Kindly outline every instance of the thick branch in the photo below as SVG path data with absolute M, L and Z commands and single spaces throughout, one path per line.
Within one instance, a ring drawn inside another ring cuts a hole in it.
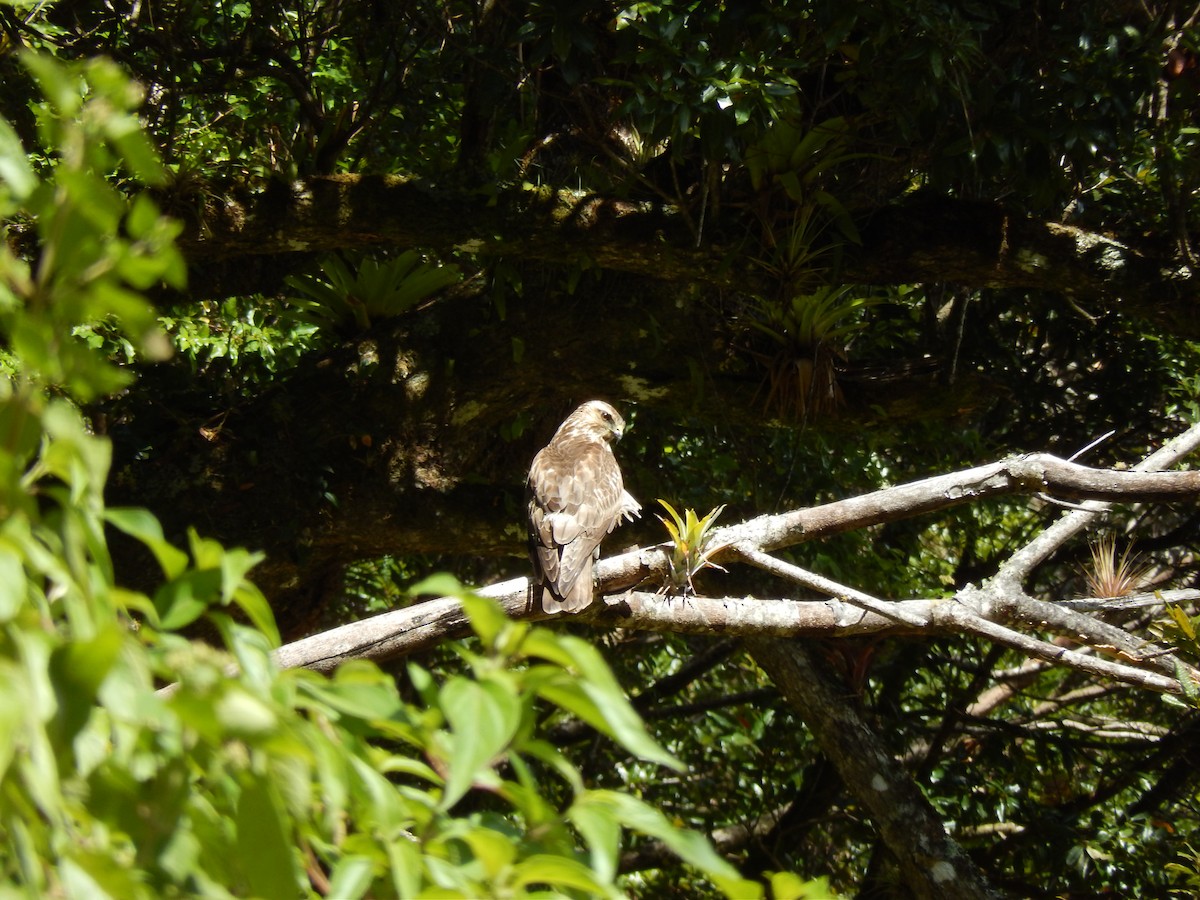
M 221 209 L 195 228 L 184 249 L 193 264 L 193 291 L 199 294 L 247 292 L 256 268 L 245 261 L 350 247 L 419 246 L 570 264 L 580 263 L 684 283 L 696 282 L 770 292 L 775 286 L 759 270 L 728 262 L 758 255 L 738 246 L 714 244 L 696 250 L 693 234 L 671 207 L 646 202 L 636 203 L 547 188 L 512 189 L 496 198 L 435 189 L 409 178 L 347 175 L 311 179 L 239 199 L 229 198 Z M 864 244 L 840 274 L 845 283 L 953 282 L 972 287 L 1006 287 L 1044 290 L 1098 303 L 1100 309 L 1131 312 L 1157 321 L 1167 331 L 1192 336 L 1200 334 L 1195 273 L 1172 259 L 1151 257 L 1104 235 L 1012 214 L 997 205 L 940 199 L 912 201 L 878 212 L 864 231 Z M 713 233 L 745 234 L 747 229 L 728 223 Z
M 996 493 L 1055 491 L 1075 496 L 1176 498 L 1200 493 L 1200 472 L 1136 472 L 1092 470 L 1043 454 L 998 463 L 883 490 L 816 508 L 764 517 L 718 530 L 712 541 L 730 546 L 723 558 L 742 559 L 805 588 L 831 594 L 835 599 L 821 601 L 673 598 L 631 591 L 594 605 L 585 617 L 610 625 L 687 633 L 787 636 L 813 635 L 836 636 L 890 633 L 965 633 L 979 635 L 1023 653 L 1099 677 L 1157 691 L 1179 693 L 1175 657 L 1123 630 L 1075 610 L 1033 599 L 1006 580 L 995 580 L 981 588 L 967 586 L 952 599 L 893 602 L 875 598 L 769 556 L 767 550 Z M 329 631 L 280 648 L 276 656 L 281 665 L 329 669 L 350 658 L 383 659 L 412 652 L 468 630 L 460 603 L 452 598 L 440 598 Z M 662 547 L 650 547 L 603 560 L 597 568 L 599 592 L 611 594 L 648 582 L 664 583 L 668 558 Z M 495 599 L 515 618 L 542 618 L 528 603 L 528 581 L 522 578 L 491 586 L 479 592 Z M 1050 630 L 1119 658 L 1114 660 L 1063 647 L 1014 629 L 1012 624 Z
M 1034 638 L 987 619 L 971 602 L 957 599 L 893 601 L 886 615 L 863 611 L 856 604 L 839 600 L 809 601 L 747 598 L 667 598 L 643 591 L 611 596 L 593 606 L 585 618 L 597 624 L 639 630 L 715 635 L 831 638 L 891 634 L 975 634 L 1037 658 L 1103 678 L 1162 693 L 1181 693 L 1180 684 L 1171 676 L 1148 671 L 1129 662 L 1169 669 L 1170 659 L 1154 656 L 1145 659 L 1129 656 L 1126 662 L 1108 660 Z M 350 659 L 384 660 L 424 650 L 446 639 L 464 636 L 470 632 L 460 601 L 445 597 L 375 616 L 288 644 L 276 650 L 276 661 L 283 667 L 304 666 L 325 672 Z M 546 616 L 528 607 L 528 581 L 517 579 L 479 591 L 498 601 L 512 619 L 542 619 Z M 1075 635 L 1082 642 L 1088 635 Z
M 864 249 L 851 268 L 855 280 L 865 283 L 951 282 L 970 286 L 1038 289 L 1101 304 L 1092 311 L 1124 311 L 1155 320 L 1165 331 L 1194 336 L 1200 328 L 1195 272 L 1183 260 L 1149 256 L 1114 238 L 1066 225 L 1033 219 L 1006 210 L 996 204 L 935 198 L 918 200 L 891 207 L 878 214 L 864 232 Z
M 1107 509 L 1107 504 L 1098 501 L 1110 498 L 1092 496 L 1084 508 L 1066 514 L 1011 557 L 994 578 L 1014 586 L 1022 583 L 1036 567 L 1047 559 L 1072 537 L 1088 526 L 1099 513 Z M 1177 463 L 1200 448 L 1200 423 L 1169 441 L 1161 448 L 1134 466 L 1134 473 L 1159 473 Z
M 766 516 L 716 531 L 714 542 L 730 546 L 747 545 L 771 551 L 820 537 L 870 525 L 890 522 L 984 498 L 1019 493 L 1045 493 L 1075 499 L 1102 499 L 1120 501 L 1181 499 L 1200 495 L 1200 471 L 1158 472 L 1100 470 L 1078 465 L 1048 454 L 1033 454 L 867 493 L 857 497 L 778 515 Z

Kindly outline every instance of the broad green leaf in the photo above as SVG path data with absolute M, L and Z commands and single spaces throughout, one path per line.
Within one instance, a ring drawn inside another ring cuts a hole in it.
M 408 587 L 408 593 L 413 596 L 420 596 L 424 595 L 458 597 L 468 592 L 467 588 L 453 576 L 447 573 L 436 573 Z
M 91 714 L 101 684 L 115 663 L 123 643 L 123 633 L 114 625 L 103 629 L 90 640 L 77 639 L 56 648 L 51 655 L 49 663 L 49 674 L 56 693 L 55 736 L 61 750 L 72 742 Z
M 0 401 L 0 431 L 5 437 L 3 455 L 11 459 L 14 469 L 22 468 L 38 449 L 42 434 L 40 424 L 40 416 L 42 401 L 40 397 L 29 397 L 9 396 Z
M 266 898 L 296 897 L 300 884 L 292 854 L 292 843 L 279 802 L 267 781 L 260 777 L 246 777 L 237 806 L 236 819 L 237 839 L 236 846 L 241 868 L 255 896 Z
M 777 872 L 768 874 L 771 888 L 771 895 L 774 900 L 829 900 L 838 896 L 831 888 L 827 879 L 823 878 L 808 881 L 791 872 Z
M 604 883 L 598 880 L 587 866 L 573 859 L 564 856 L 539 854 L 531 856 L 515 865 L 516 886 L 525 887 L 532 884 L 547 884 L 561 888 L 583 891 L 593 896 L 620 897 L 624 894 L 613 885 Z
M 279 647 L 281 640 L 273 612 L 265 596 L 257 586 L 248 581 L 243 581 L 234 594 L 234 601 L 252 623 L 266 638 L 272 647 Z
M 5 542 L 0 542 L 0 624 L 14 618 L 25 602 L 28 585 L 21 558 L 16 551 Z
M 599 714 L 603 724 L 599 725 L 594 721 L 588 721 L 617 740 L 625 747 L 647 761 L 655 762 L 678 771 L 683 771 L 684 766 L 656 742 L 645 729 L 644 725 L 606 663 L 593 645 L 577 637 L 567 635 L 560 638 L 582 676 L 576 683 L 591 703 L 591 709 L 576 702 L 581 712 L 585 710 L 592 716 Z
M 232 736 L 251 739 L 268 736 L 278 728 L 279 721 L 273 709 L 267 703 L 240 687 L 232 686 L 219 697 L 214 706 L 217 720 L 223 730 Z
M 348 758 L 354 777 L 352 784 L 355 797 L 368 806 L 362 815 L 368 816 L 374 827 L 384 834 L 391 834 L 405 829 L 411 822 L 411 812 L 407 803 L 392 783 L 381 775 L 363 756 L 355 755 Z
M 568 811 L 568 817 L 587 845 L 591 867 L 601 882 L 607 883 L 615 878 L 621 847 L 621 825 L 611 809 L 604 806 L 574 803 Z
M 58 875 L 61 880 L 65 895 L 69 897 L 79 897 L 110 898 L 116 900 L 115 896 L 103 888 L 88 869 L 81 865 L 74 859 L 68 856 L 58 862 Z
M 160 627 L 168 631 L 178 630 L 190 624 L 200 617 L 217 598 L 220 586 L 220 576 L 215 570 L 191 571 L 178 578 L 161 586 L 154 596 L 154 603 L 158 613 Z
M 133 114 L 111 117 L 105 130 L 118 151 L 127 170 L 140 182 L 147 185 L 157 185 L 162 183 L 165 173 L 159 158 L 157 150 Z
M 394 680 L 383 675 L 375 665 L 360 661 L 340 665 L 331 680 L 323 677 L 307 677 L 297 683 L 302 697 L 306 695 L 335 712 L 342 713 L 366 720 L 392 718 L 401 715 L 403 711 L 396 689 Z
M 367 856 L 350 856 L 342 859 L 333 867 L 327 896 L 335 898 L 344 898 L 348 900 L 365 896 L 370 889 L 374 876 L 375 861 Z
M 188 555 L 165 539 L 159 520 L 148 510 L 140 508 L 107 508 L 104 514 L 106 521 L 124 533 L 140 541 L 152 552 L 168 580 L 176 578 L 187 568 Z
M 29 163 L 26 152 L 16 132 L 5 119 L 0 118 L 0 181 L 6 185 L 13 199 L 19 201 L 25 200 L 34 190 L 38 182 Z M 0 215 L 7 215 L 9 211 L 0 205 Z
M 553 665 L 566 669 L 571 669 L 575 663 L 571 652 L 563 640 L 564 636 L 556 633 L 546 628 L 536 628 L 530 631 L 522 645 L 521 649 L 524 655 L 530 658 L 545 660 Z M 546 671 L 553 675 L 552 667 Z
M 470 621 L 472 628 L 486 647 L 493 646 L 501 633 L 513 624 L 504 613 L 499 603 L 492 599 L 464 593 L 460 596 L 464 609 Z
M 497 879 L 506 868 L 513 864 L 516 859 L 518 847 L 511 836 L 488 828 L 474 827 L 465 830 L 460 836 L 470 847 L 477 861 L 483 868 L 487 878 L 491 880 Z
M 492 761 L 506 750 L 520 723 L 521 713 L 519 701 L 509 686 L 494 681 L 481 683 L 460 676 L 450 679 L 442 688 L 439 695 L 440 705 L 451 727 L 449 742 L 448 775 L 441 808 L 448 809 L 469 790 L 475 779 Z
M 195 568 L 199 570 L 218 569 L 221 565 L 226 551 L 217 541 L 201 536 L 194 527 L 189 527 L 187 531 L 188 537 L 188 545 Z
M 26 703 L 23 697 L 25 681 L 18 667 L 5 659 L 0 658 L 0 781 L 3 781 L 19 744 L 23 746 L 22 726 L 27 712 Z
M 392 885 L 398 897 L 416 897 L 423 881 L 423 861 L 420 847 L 414 842 L 402 840 L 388 842 L 385 848 L 390 865 Z
M 214 546 L 219 554 L 219 567 L 221 574 L 221 604 L 228 605 L 234 600 L 238 592 L 244 589 L 248 582 L 246 578 L 249 571 L 265 558 L 265 554 L 258 552 L 251 552 L 241 548 L 223 548 L 213 542 L 205 541 L 207 545 Z
M 573 806 L 591 807 L 596 811 L 606 811 L 625 827 L 660 841 L 683 860 L 699 869 L 730 897 L 761 897 L 761 886 L 742 879 L 732 865 L 718 854 L 706 837 L 698 833 L 676 827 L 661 812 L 631 795 L 604 790 L 590 792 L 577 798 Z
M 581 719 L 602 733 L 614 739 L 629 751 L 648 761 L 655 762 L 678 771 L 682 771 L 682 765 L 654 741 L 644 729 L 640 720 L 632 709 L 620 710 L 618 706 L 628 706 L 623 697 L 619 705 L 613 699 L 612 694 L 581 682 L 563 680 L 552 684 L 543 684 L 538 687 L 538 695 Z M 605 708 L 610 701 L 614 703 L 615 709 Z
M 82 83 L 77 73 L 69 66 L 47 55 L 30 52 L 26 52 L 21 54 L 21 61 L 36 79 L 43 93 L 59 115 L 68 118 L 76 116 L 83 104 Z

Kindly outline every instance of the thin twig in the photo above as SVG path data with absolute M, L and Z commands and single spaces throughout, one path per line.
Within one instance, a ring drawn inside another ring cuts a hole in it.
M 745 562 L 806 587 L 889 619 L 920 628 L 928 625 L 928 620 L 917 616 L 913 616 L 897 608 L 895 604 L 871 596 L 781 560 L 751 547 L 738 546 L 733 548 L 736 555 Z

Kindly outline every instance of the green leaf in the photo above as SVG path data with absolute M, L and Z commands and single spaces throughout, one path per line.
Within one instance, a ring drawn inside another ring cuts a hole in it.
M 28 159 L 26 152 L 16 132 L 5 119 L 0 118 L 0 181 L 6 185 L 13 199 L 23 201 L 33 192 L 38 183 Z M 0 205 L 0 215 L 7 215 L 8 211 Z
M 220 587 L 219 573 L 213 570 L 192 571 L 161 586 L 154 595 L 154 605 L 158 612 L 159 626 L 166 631 L 176 631 L 196 621 L 216 598 Z
M 600 881 L 607 883 L 616 877 L 621 848 L 621 825 L 610 808 L 599 805 L 574 803 L 568 811 L 568 817 L 588 846 L 591 866 Z
M 676 510 L 666 501 L 660 498 L 658 501 L 665 509 L 671 517 L 671 522 L 660 516 L 656 516 L 667 530 L 673 543 L 678 544 L 680 540 L 683 523 Z
M 259 588 L 251 582 L 243 580 L 234 593 L 235 604 L 243 611 L 251 622 L 267 639 L 273 647 L 280 646 L 281 639 L 272 609 L 265 596 Z
M 302 694 L 312 697 L 331 710 L 368 721 L 373 720 L 385 720 L 399 717 L 404 711 L 396 689 L 395 680 L 383 674 L 374 664 L 363 661 L 352 661 L 338 667 L 331 681 L 322 676 L 305 677 L 298 684 Z
M 227 606 L 249 583 L 246 577 L 248 572 L 265 558 L 265 554 L 258 552 L 251 552 L 241 548 L 222 548 L 216 544 L 219 554 L 219 567 L 221 574 L 221 603 Z
M 152 513 L 144 508 L 106 508 L 104 515 L 106 521 L 124 533 L 138 540 L 152 552 L 166 577 L 170 579 L 176 578 L 185 571 L 188 561 L 187 554 L 173 545 L 165 539 L 160 522 Z
M 449 809 L 470 789 L 475 780 L 492 761 L 504 752 L 515 735 L 521 719 L 520 704 L 510 686 L 494 681 L 481 683 L 459 676 L 448 680 L 439 693 L 439 703 L 450 725 L 448 765 L 449 772 L 440 808 Z
M 600 882 L 586 866 L 577 861 L 564 856 L 541 854 L 528 857 L 515 866 L 516 885 L 521 888 L 531 884 L 547 884 L 561 888 L 582 891 L 594 896 L 621 897 L 625 895 L 613 885 Z
M 22 562 L 22 557 L 11 547 L 4 543 L 0 543 L 0 623 L 6 622 L 12 619 L 24 605 L 28 583 Z
M 492 647 L 505 629 L 513 625 L 512 621 L 507 617 L 499 603 L 493 599 L 470 594 L 462 594 L 461 601 L 472 627 L 485 646 Z
M 459 597 L 470 590 L 449 573 L 437 573 L 424 579 L 409 587 L 408 592 L 411 596 L 418 596 L 425 595 Z
M 24 697 L 26 682 L 17 666 L 6 660 L 0 660 L 0 779 L 4 778 L 20 745 L 22 752 L 27 752 L 27 743 L 23 734 L 23 725 L 29 708 Z
M 769 874 L 772 900 L 828 900 L 837 896 L 832 890 L 827 879 L 823 878 L 807 881 L 792 872 L 777 872 Z
M 54 733 L 60 751 L 69 746 L 91 715 L 99 688 L 116 661 L 123 643 L 122 631 L 114 625 L 99 632 L 94 638 L 87 640 L 77 639 L 55 648 L 50 657 L 49 674 L 57 698 Z
M 495 880 L 516 860 L 518 847 L 511 835 L 488 828 L 469 828 L 460 836 L 470 847 L 478 863 L 482 866 L 489 881 Z
M 254 896 L 268 898 L 294 897 L 298 894 L 300 883 L 292 855 L 291 843 L 279 802 L 269 782 L 262 777 L 250 776 L 243 785 L 236 812 L 237 841 L 235 845 L 242 869 Z
M 31 52 L 24 52 L 21 56 L 21 61 L 37 81 L 44 95 L 61 117 L 70 118 L 76 116 L 82 107 L 83 101 L 80 78 L 71 68 L 50 56 Z
M 334 866 L 326 896 L 348 900 L 365 896 L 373 883 L 375 862 L 371 857 L 355 855 L 343 858 Z
M 411 809 L 392 784 L 361 755 L 353 755 L 348 761 L 355 778 L 354 790 L 364 808 L 361 814 L 372 822 L 375 828 L 386 834 L 407 828 L 412 822 Z
M 129 173 L 140 182 L 147 185 L 159 185 L 164 181 L 165 172 L 160 161 L 157 149 L 134 115 L 111 117 L 106 124 L 107 135 L 118 151 L 124 165 Z
M 1185 698 L 1194 706 L 1200 706 L 1200 687 L 1188 667 L 1184 666 L 1178 659 L 1174 663 L 1175 674 Z
M 573 636 L 561 636 L 561 642 L 582 677 L 543 686 L 539 692 L 548 699 L 558 703 L 619 742 L 627 749 L 642 758 L 681 772 L 685 767 L 651 737 L 606 663 L 593 645 Z
M 1176 605 L 1172 604 L 1167 604 L 1166 608 L 1168 612 L 1181 632 L 1191 641 L 1195 641 L 1197 632 L 1193 622 L 1186 612 Z
M 718 854 L 706 837 L 698 833 L 676 827 L 659 811 L 631 795 L 610 791 L 603 790 L 589 792 L 577 798 L 568 813 L 569 818 L 575 806 L 580 806 L 611 815 L 625 827 L 660 841 L 684 861 L 704 872 L 728 897 L 751 898 L 762 896 L 762 886 L 742 879 L 732 865 Z

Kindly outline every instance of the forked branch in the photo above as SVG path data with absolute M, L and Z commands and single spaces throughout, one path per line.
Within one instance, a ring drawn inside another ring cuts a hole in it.
M 1168 651 L 1087 613 L 1096 607 L 1044 601 L 1029 596 L 1022 586 L 1034 568 L 1113 501 L 1179 501 L 1200 497 L 1200 471 L 1153 471 L 1173 464 L 1200 445 L 1200 426 L 1196 426 L 1129 471 L 1093 469 L 1046 454 L 1028 455 L 889 488 L 820 506 L 761 517 L 713 531 L 717 561 L 749 563 L 827 599 L 786 599 L 665 597 L 638 588 L 662 584 L 669 576 L 669 554 L 663 545 L 634 550 L 600 562 L 597 568 L 598 590 L 609 596 L 582 615 L 588 621 L 634 629 L 761 636 L 967 633 L 979 635 L 1033 657 L 1147 690 L 1180 693 L 1180 670 L 1197 679 L 1196 671 L 1182 664 Z M 771 556 L 773 551 L 857 528 L 884 523 L 990 497 L 1023 493 L 1084 500 L 1095 506 L 1070 512 L 1010 558 L 994 577 L 979 587 L 969 585 L 952 597 L 891 600 L 877 598 Z M 469 631 L 461 603 L 453 597 L 441 597 L 340 627 L 281 647 L 276 654 L 279 664 L 327 670 L 350 658 L 384 659 L 404 655 Z M 479 593 L 497 600 L 513 619 L 543 618 L 528 602 L 528 579 L 520 578 L 483 588 Z M 1043 631 L 1067 637 L 1078 650 L 1034 635 Z

